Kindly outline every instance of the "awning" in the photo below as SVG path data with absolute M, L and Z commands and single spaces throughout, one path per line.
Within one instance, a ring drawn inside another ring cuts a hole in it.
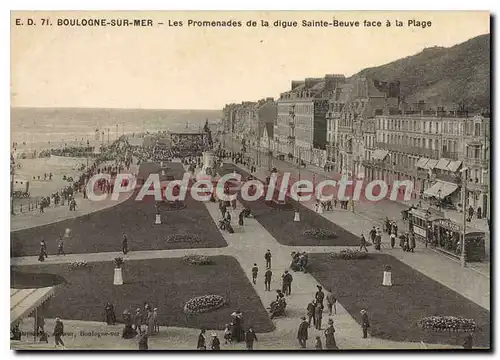
M 437 164 L 436 164 L 435 168 L 442 170 L 448 170 L 448 166 L 450 162 L 450 160 L 442 158 L 441 158 Z
M 440 190 L 443 184 L 443 183 L 438 181 L 431 186 L 431 187 L 424 191 L 423 195 L 437 197 Z
M 29 289 L 10 289 L 10 322 L 11 326 L 17 323 L 22 319 L 29 316 L 33 313 L 33 311 L 42 305 L 46 301 L 54 295 L 54 287 L 43 287 L 45 288 Z
M 448 166 L 448 170 L 452 172 L 454 172 L 458 171 L 458 170 L 462 164 L 462 161 L 451 161 L 449 165 Z
M 416 166 L 418 168 L 424 168 L 425 164 L 429 161 L 429 159 L 424 157 L 422 157 L 417 161 Z
M 443 181 L 440 189 L 440 193 L 438 195 L 442 198 L 443 198 L 451 194 L 458 189 L 458 185 L 457 185 L 453 183 L 445 182 Z
M 426 164 L 425 164 L 423 168 L 425 169 L 429 169 L 431 170 L 435 168 L 438 163 L 438 160 L 431 159 L 430 158 Z
M 378 149 L 377 151 L 376 149 L 372 156 L 372 159 L 377 160 L 384 160 L 387 156 L 389 151 L 385 150 Z

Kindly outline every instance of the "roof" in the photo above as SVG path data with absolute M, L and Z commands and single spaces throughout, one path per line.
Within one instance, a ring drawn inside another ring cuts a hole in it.
M 43 287 L 45 288 L 29 289 L 10 289 L 10 324 L 12 325 L 27 317 L 33 313 L 33 311 L 42 305 L 46 301 L 54 295 L 55 287 Z

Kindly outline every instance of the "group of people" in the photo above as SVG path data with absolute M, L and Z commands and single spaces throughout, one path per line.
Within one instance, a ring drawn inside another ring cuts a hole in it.
M 153 308 L 149 303 L 145 302 L 143 309 L 137 307 L 135 314 L 132 314 L 129 309 L 125 309 L 122 315 L 125 326 L 122 332 L 122 338 L 129 339 L 138 337 L 139 350 L 148 350 L 148 338 L 158 333 L 159 332 L 158 313 L 158 308 Z M 114 315 L 114 310 L 111 304 L 109 303 L 105 306 L 106 320 L 107 324 L 114 324 L 112 321 L 116 319 Z
M 40 243 L 40 248 L 39 252 L 38 261 L 43 262 L 48 256 L 47 247 L 46 243 L 44 239 L 42 239 Z M 57 241 L 57 256 L 62 255 L 66 255 L 65 251 L 64 250 L 64 243 L 63 236 L 59 236 L 58 240 Z
M 308 253 L 304 252 L 293 251 L 291 254 L 292 259 L 290 264 L 290 268 L 294 271 L 300 271 L 305 273 L 307 271 L 308 259 Z

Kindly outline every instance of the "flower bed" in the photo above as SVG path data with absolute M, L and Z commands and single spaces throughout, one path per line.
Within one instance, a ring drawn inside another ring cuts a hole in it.
M 421 319 L 418 324 L 421 328 L 439 331 L 469 332 L 470 331 L 472 332 L 476 330 L 476 324 L 475 320 L 456 316 L 429 316 Z
M 86 268 L 88 268 L 88 263 L 85 261 L 77 261 L 70 264 L 71 269 Z
M 187 234 L 176 234 L 172 235 L 167 238 L 167 242 L 174 243 L 186 242 L 189 243 L 196 243 L 201 242 L 201 240 L 198 236 Z
M 333 252 L 329 254 L 330 257 L 334 259 L 352 260 L 355 259 L 365 259 L 368 257 L 368 253 L 356 250 L 346 249 L 344 249 L 339 252 Z
M 200 266 L 201 265 L 212 265 L 213 261 L 206 256 L 200 255 L 188 255 L 183 257 L 183 259 L 187 264 Z
M 123 265 L 124 261 L 122 257 L 117 257 L 114 259 L 115 267 L 117 268 L 121 268 Z
M 303 232 L 303 236 L 311 238 L 324 239 L 333 239 L 337 237 L 337 235 L 335 232 L 325 229 L 308 229 Z
M 184 313 L 189 314 L 194 314 L 203 313 L 215 310 L 228 305 L 228 303 L 225 298 L 219 295 L 203 295 L 205 296 L 196 297 L 190 300 L 185 304 L 184 309 Z

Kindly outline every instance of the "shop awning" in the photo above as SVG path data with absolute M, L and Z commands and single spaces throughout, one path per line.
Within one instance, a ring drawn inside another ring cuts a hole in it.
M 439 191 L 440 191 L 439 195 L 442 199 L 443 198 L 451 194 L 458 189 L 458 185 L 457 185 L 453 183 L 441 181 L 442 185 Z
M 443 184 L 443 183 L 438 181 L 431 186 L 431 187 L 426 190 L 425 190 L 423 194 L 430 197 L 437 197 L 440 190 Z
M 438 160 L 430 159 L 429 159 L 427 163 L 422 167 L 425 169 L 429 169 L 431 170 L 435 168 L 438 163 Z
M 442 170 L 448 170 L 448 166 L 450 162 L 450 160 L 442 158 L 441 158 L 437 164 L 436 164 L 435 168 Z
M 10 289 L 10 322 L 11 326 L 17 323 L 24 318 L 30 316 L 34 310 L 41 306 L 46 301 L 54 295 L 54 287 L 43 287 L 45 288 L 29 289 Z
M 462 164 L 462 161 L 451 161 L 449 165 L 448 166 L 448 170 L 452 172 L 454 172 L 458 171 L 458 170 Z
M 389 151 L 385 150 L 378 149 L 377 151 L 376 149 L 372 156 L 372 159 L 377 160 L 384 160 L 387 156 Z
M 425 164 L 429 161 L 429 159 L 424 157 L 422 157 L 417 161 L 416 166 L 418 168 L 424 168 Z

